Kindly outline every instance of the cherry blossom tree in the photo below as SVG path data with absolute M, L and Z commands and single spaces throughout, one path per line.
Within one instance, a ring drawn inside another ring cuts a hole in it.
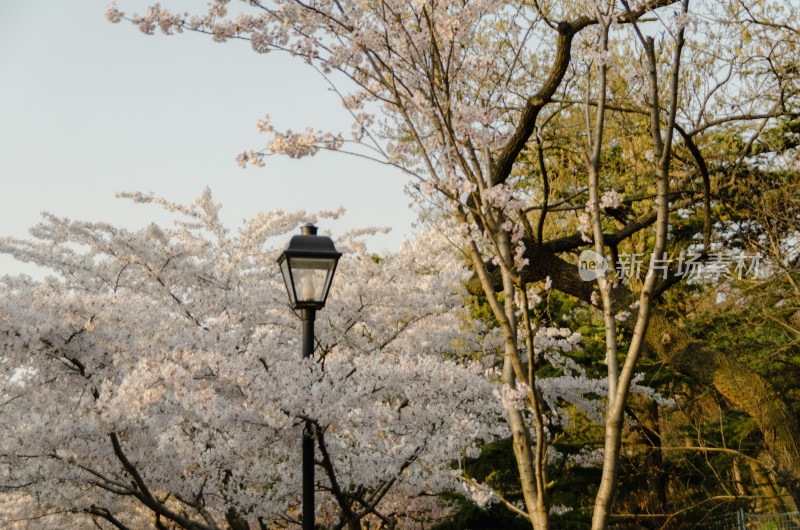
M 272 212 L 249 220 L 238 233 L 230 233 L 217 219 L 218 206 L 207 193 L 189 208 L 136 193 L 134 201 L 159 203 L 183 217 L 174 228 L 149 227 L 136 233 L 99 223 L 74 222 L 49 216 L 34 231 L 40 242 L 5 241 L 2 250 L 53 269 L 59 276 L 40 284 L 21 278 L 7 278 L 2 296 L 3 378 L 3 422 L 8 428 L 2 442 L 5 500 L 19 505 L 14 517 L 24 520 L 59 513 L 67 520 L 77 513 L 127 527 L 140 527 L 148 518 L 186 528 L 246 527 L 248 521 L 294 521 L 300 488 L 299 445 L 303 417 L 314 421 L 324 477 L 320 483 L 320 518 L 338 527 L 369 516 L 387 519 L 444 508 L 425 494 L 459 486 L 449 462 L 476 451 L 476 439 L 490 440 L 502 433 L 501 410 L 484 367 L 452 359 L 454 341 L 469 341 L 459 310 L 458 281 L 464 278 L 464 268 L 424 236 L 400 253 L 375 262 L 353 234 L 337 241 L 345 252 L 328 307 L 319 316 L 317 358 L 300 360 L 298 323 L 289 310 L 275 260 L 279 251 L 265 244 L 287 236 L 302 221 L 316 221 L 316 214 Z M 397 496 L 408 500 L 397 513 L 383 514 L 381 504 Z
M 468 480 L 451 464 L 477 454 L 479 444 L 508 434 L 504 413 L 526 407 L 516 404 L 526 396 L 499 382 L 494 361 L 499 339 L 462 310 L 463 284 L 469 273 L 448 242 L 434 231 L 423 233 L 395 254 L 375 259 L 358 237 L 375 229 L 357 230 L 338 239 L 337 247 L 344 252 L 327 307 L 318 316 L 316 356 L 301 360 L 298 321 L 289 309 L 276 261 L 280 243 L 303 222 L 337 217 L 341 212 L 285 213 L 278 210 L 249 219 L 237 233 L 220 223 L 219 208 L 207 191 L 189 207 L 139 193 L 121 195 L 137 202 L 158 204 L 177 215 L 173 228 L 152 225 L 135 232 L 100 223 L 77 222 L 48 215 L 32 232 L 37 241 L 2 239 L 0 250 L 51 269 L 57 275 L 40 284 L 24 277 L 5 277 L 0 299 L 2 350 L 2 419 L 7 428 L 0 442 L 4 525 L 43 519 L 51 525 L 83 527 L 89 518 L 123 528 L 172 525 L 183 528 L 243 528 L 296 523 L 300 489 L 299 442 L 305 420 L 313 423 L 323 476 L 317 481 L 319 521 L 333 528 L 358 528 L 365 517 L 394 525 L 408 517 L 441 518 L 448 508 L 435 494 L 454 489 L 487 503 L 496 495 L 488 486 Z M 562 354 L 579 347 L 580 335 L 548 327 L 531 338 L 538 353 L 556 366 L 564 366 L 565 375 L 542 381 L 538 390 L 553 411 L 566 419 L 565 401 L 596 417 L 600 404 L 591 396 L 603 390 L 604 381 L 591 381 Z M 462 352 L 480 353 L 476 362 Z
M 673 267 L 654 268 L 668 249 L 669 218 L 679 209 L 698 209 L 705 218 L 703 253 L 709 253 L 712 197 L 749 164 L 748 153 L 766 128 L 796 114 L 796 7 L 789 1 L 680 2 L 676 0 L 624 1 L 501 1 L 338 2 L 247 1 L 234 13 L 229 0 L 214 0 L 205 14 L 176 14 L 156 3 L 142 15 L 127 16 L 113 3 L 106 14 L 113 23 L 127 18 L 146 33 L 196 31 L 218 40 L 247 39 L 258 53 L 287 52 L 317 69 L 338 92 L 354 119 L 351 133 L 282 130 L 265 117 L 257 127 L 270 136 L 264 148 L 241 153 L 239 164 L 263 165 L 268 155 L 310 156 L 323 149 L 352 153 L 398 167 L 413 177 L 420 200 L 458 222 L 453 237 L 462 237 L 481 292 L 485 294 L 503 333 L 503 381 L 512 390 L 526 393 L 526 412 L 505 401 L 525 502 L 524 513 L 536 528 L 547 528 L 546 426 L 551 414 L 536 379 L 535 328 L 528 301 L 548 278 L 554 288 L 602 306 L 606 329 L 608 382 L 604 476 L 595 507 L 594 528 L 605 528 L 613 500 L 622 416 L 637 360 L 644 345 L 699 381 L 709 384 L 756 419 L 782 481 L 800 502 L 800 424 L 769 383 L 692 337 L 653 310 L 654 300 L 682 278 Z M 649 271 L 629 282 L 598 276 L 597 288 L 579 279 L 573 254 L 589 241 L 601 257 L 644 247 L 653 258 Z M 747 139 L 720 156 L 718 134 L 733 134 Z M 626 354 L 617 350 L 617 327 L 627 327 L 633 336 Z M 707 42 L 719 43 L 719 53 L 706 53 Z

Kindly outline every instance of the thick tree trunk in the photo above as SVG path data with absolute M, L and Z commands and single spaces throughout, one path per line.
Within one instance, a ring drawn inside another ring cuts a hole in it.
M 713 387 L 730 402 L 750 415 L 761 431 L 768 451 L 774 460 L 779 481 L 788 489 L 796 504 L 800 499 L 800 426 L 794 413 L 772 385 L 748 367 L 700 341 L 692 339 L 662 314 L 653 314 L 647 339 L 662 359 L 670 363 L 676 371 L 693 377 L 699 384 Z
M 668 512 L 667 495 L 667 474 L 664 468 L 660 422 L 660 407 L 656 402 L 640 395 L 632 395 L 628 401 L 636 416 L 637 424 L 645 450 L 645 463 L 642 472 L 646 474 L 647 488 L 647 495 L 645 501 L 645 513 L 649 516 L 656 516 L 663 515 L 663 518 L 652 518 L 651 527 L 661 527 Z
M 646 463 L 647 482 L 648 486 L 647 509 L 648 513 L 654 515 L 668 513 L 666 490 L 667 478 L 663 463 L 663 459 L 659 412 L 659 407 L 656 402 L 651 401 L 645 405 L 645 411 L 640 418 L 641 424 L 645 431 L 645 441 L 647 446 Z
M 789 511 L 784 504 L 779 493 L 773 483 L 772 479 L 762 469 L 760 464 L 752 460 L 748 460 L 747 462 L 753 482 L 760 493 L 761 500 L 757 503 L 757 508 L 763 513 L 781 513 Z
M 800 423 L 789 406 L 771 384 L 748 367 L 703 342 L 692 338 L 656 308 L 652 314 L 646 337 L 646 343 L 649 348 L 678 372 L 694 378 L 698 384 L 712 387 L 734 405 L 752 417 L 764 437 L 766 448 L 773 459 L 780 484 L 787 488 L 795 503 L 800 505 Z M 568 263 L 533 241 L 526 241 L 527 249 L 525 257 L 530 261 L 524 276 L 525 282 L 541 281 L 549 276 L 555 289 L 591 303 L 592 283 L 581 280 L 576 266 Z M 635 311 L 629 308 L 635 297 L 624 287 L 620 287 L 615 294 L 618 310 L 629 310 L 634 314 L 622 324 L 628 326 L 635 324 Z M 471 291 L 480 292 L 480 283 L 475 279 L 468 284 Z M 496 284 L 501 284 L 500 273 L 496 271 Z

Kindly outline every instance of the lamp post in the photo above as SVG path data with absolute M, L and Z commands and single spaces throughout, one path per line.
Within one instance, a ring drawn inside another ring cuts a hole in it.
M 314 349 L 314 323 L 316 310 L 324 307 L 338 260 L 341 255 L 336 249 L 331 238 L 317 235 L 317 228 L 309 223 L 301 227 L 301 235 L 294 236 L 278 260 L 292 309 L 299 309 L 303 325 L 303 337 L 302 354 L 303 358 L 312 357 Z M 303 432 L 302 452 L 303 498 L 302 517 L 304 530 L 314 530 L 314 442 L 312 425 L 307 422 Z

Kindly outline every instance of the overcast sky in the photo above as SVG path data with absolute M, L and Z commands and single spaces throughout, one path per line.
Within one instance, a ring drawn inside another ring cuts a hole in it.
M 316 72 L 279 54 L 257 55 L 246 42 L 215 43 L 203 35 L 147 36 L 128 23 L 112 24 L 105 19 L 106 0 L 0 0 L 0 235 L 23 237 L 44 211 L 66 217 L 137 227 L 165 219 L 154 206 L 134 205 L 114 197 L 115 191 L 152 191 L 173 201 L 190 202 L 207 184 L 223 206 L 222 215 L 231 228 L 257 212 L 277 208 L 319 210 L 344 206 L 349 213 L 332 228 L 336 231 L 367 225 L 394 226 L 392 234 L 371 241 L 375 253 L 395 249 L 405 233 L 410 235 L 414 216 L 402 191 L 407 178 L 381 165 L 338 154 L 323 154 L 313 159 L 268 158 L 266 168 L 239 168 L 234 157 L 243 150 L 261 148 L 267 137 L 256 132 L 256 121 L 268 113 L 276 127 L 301 130 L 306 127 L 349 132 L 349 118 Z M 29 265 L 19 264 L 6 256 L 0 256 L 0 274 L 32 271 Z M 149 3 L 138 0 L 119 0 L 120 11 L 143 13 Z M 205 6 L 206 2 L 161 0 L 164 7 Z

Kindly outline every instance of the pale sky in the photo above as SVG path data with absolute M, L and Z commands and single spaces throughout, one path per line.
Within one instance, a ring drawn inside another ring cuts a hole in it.
M 256 55 L 247 42 L 214 43 L 206 36 L 187 33 L 170 37 L 145 35 L 129 23 L 111 24 L 104 18 L 108 0 L 0 0 L 0 236 L 24 237 L 43 211 L 76 219 L 108 222 L 133 228 L 167 220 L 155 206 L 144 206 L 113 198 L 116 191 L 151 191 L 177 202 L 190 202 L 208 184 L 216 200 L 222 202 L 222 216 L 231 228 L 260 211 L 305 209 L 316 210 L 345 206 L 347 215 L 330 228 L 335 232 L 363 225 L 394 226 L 392 233 L 371 240 L 372 251 L 379 252 L 396 249 L 404 235 L 411 235 L 415 215 L 408 207 L 410 200 L 402 191 L 407 179 L 398 171 L 342 154 L 322 154 L 312 159 L 295 160 L 274 156 L 267 159 L 267 167 L 242 169 L 234 161 L 239 151 L 261 148 L 268 137 L 256 133 L 256 122 L 267 113 L 278 129 L 304 130 L 306 126 L 347 133 L 351 125 L 348 117 L 317 73 L 282 54 Z M 40 275 L 29 266 L 0 255 L 0 274 L 24 272 Z M 161 0 L 162 7 L 201 10 L 207 2 Z M 118 0 L 120 11 L 143 13 L 150 1 Z

